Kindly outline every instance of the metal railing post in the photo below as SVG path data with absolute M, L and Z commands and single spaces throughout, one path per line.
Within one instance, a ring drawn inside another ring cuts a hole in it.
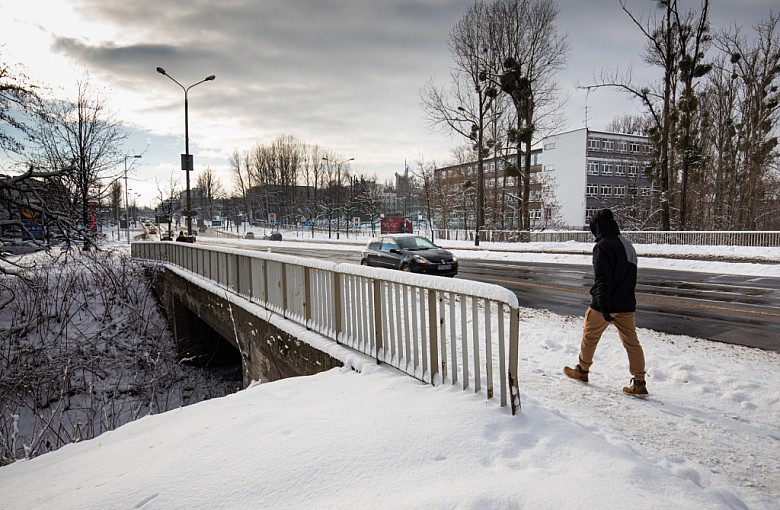
M 381 363 L 379 357 L 379 353 L 384 347 L 382 323 L 382 315 L 384 309 L 382 305 L 381 294 L 381 288 L 382 282 L 377 280 L 372 280 L 373 293 L 374 315 L 375 344 L 377 364 Z
M 334 315 L 333 319 L 334 327 L 334 338 L 337 343 L 341 343 L 342 327 L 342 290 L 341 273 L 335 273 L 333 276 L 333 299 L 334 309 L 333 311 Z
M 428 300 L 428 314 L 429 352 L 431 379 L 431 384 L 435 386 L 435 375 L 440 373 L 438 350 L 438 335 L 437 306 L 436 291 L 432 289 L 427 290 Z
M 309 324 L 311 320 L 312 315 L 311 296 L 311 282 L 310 267 L 304 265 L 304 297 L 303 310 L 304 324 L 307 329 L 309 329 Z
M 509 390 L 511 397 L 511 405 L 512 413 L 514 416 L 521 407 L 519 392 L 518 376 L 519 364 L 519 309 L 514 308 L 510 308 L 510 333 L 509 360 L 507 373 L 508 377 Z

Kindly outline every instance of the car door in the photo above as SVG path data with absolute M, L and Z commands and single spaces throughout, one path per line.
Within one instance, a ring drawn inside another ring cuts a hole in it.
M 374 267 L 382 267 L 381 256 L 381 238 L 377 238 L 370 241 L 366 249 L 365 256 L 367 265 Z
M 400 266 L 402 255 L 400 252 L 400 248 L 396 241 L 392 238 L 386 237 L 382 239 L 382 243 L 380 251 L 380 261 L 381 267 L 385 267 L 389 268 L 398 269 Z

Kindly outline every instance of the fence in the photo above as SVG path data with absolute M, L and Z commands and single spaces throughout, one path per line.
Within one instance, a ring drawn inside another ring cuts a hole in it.
M 132 257 L 181 267 L 284 317 L 430 384 L 450 384 L 485 393 L 489 400 L 498 392 L 501 407 L 511 403 L 513 415 L 519 409 L 518 372 L 519 312 L 516 295 L 503 287 L 477 282 L 320 261 L 270 253 L 172 242 L 136 242 L 131 245 Z
M 779 247 L 780 247 L 780 231 L 624 231 L 623 234 L 635 243 L 640 244 L 704 245 L 717 246 Z M 590 231 L 533 231 L 501 230 L 480 230 L 480 241 L 491 242 L 564 242 L 570 241 L 587 242 L 592 240 Z M 460 240 L 474 241 L 474 230 L 434 230 L 435 239 Z

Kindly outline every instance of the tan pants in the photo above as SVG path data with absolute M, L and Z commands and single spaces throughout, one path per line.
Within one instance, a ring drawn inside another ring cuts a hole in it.
M 636 329 L 635 312 L 628 313 L 612 313 L 613 323 L 618 329 L 619 336 L 627 353 L 629 362 L 629 371 L 636 380 L 645 380 L 645 362 L 644 353 L 637 336 Z M 588 371 L 592 364 L 595 351 L 603 333 L 610 324 L 603 317 L 602 313 L 589 307 L 586 312 L 582 339 L 579 356 L 579 363 L 582 369 Z

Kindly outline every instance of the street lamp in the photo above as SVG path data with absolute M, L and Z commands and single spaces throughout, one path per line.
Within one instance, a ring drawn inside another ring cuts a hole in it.
M 337 163 L 330 161 L 327 157 L 323 157 L 322 159 L 332 164 L 336 164 L 337 168 L 337 179 L 336 200 L 337 220 L 336 235 L 337 241 L 340 237 L 340 216 L 341 212 L 340 207 L 340 189 L 341 185 L 340 172 L 341 165 L 350 161 L 352 161 L 356 158 L 350 158 Z
M 187 231 L 188 237 L 192 237 L 192 215 L 191 204 L 190 181 L 190 173 L 193 169 L 193 159 L 189 152 L 188 123 L 188 91 L 195 86 L 208 81 L 214 81 L 215 75 L 208 76 L 202 80 L 193 84 L 188 87 L 184 86 L 175 79 L 166 73 L 162 67 L 156 67 L 157 72 L 169 78 L 181 88 L 184 92 L 185 122 L 185 154 L 183 154 L 181 160 L 182 168 L 186 173 L 186 197 Z
M 132 158 L 141 158 L 143 155 L 125 155 L 124 158 L 124 169 L 125 191 L 125 205 L 126 227 L 127 239 L 128 245 L 130 242 L 130 236 L 129 232 L 130 228 L 129 221 L 129 211 L 128 190 L 127 167 L 127 159 Z

